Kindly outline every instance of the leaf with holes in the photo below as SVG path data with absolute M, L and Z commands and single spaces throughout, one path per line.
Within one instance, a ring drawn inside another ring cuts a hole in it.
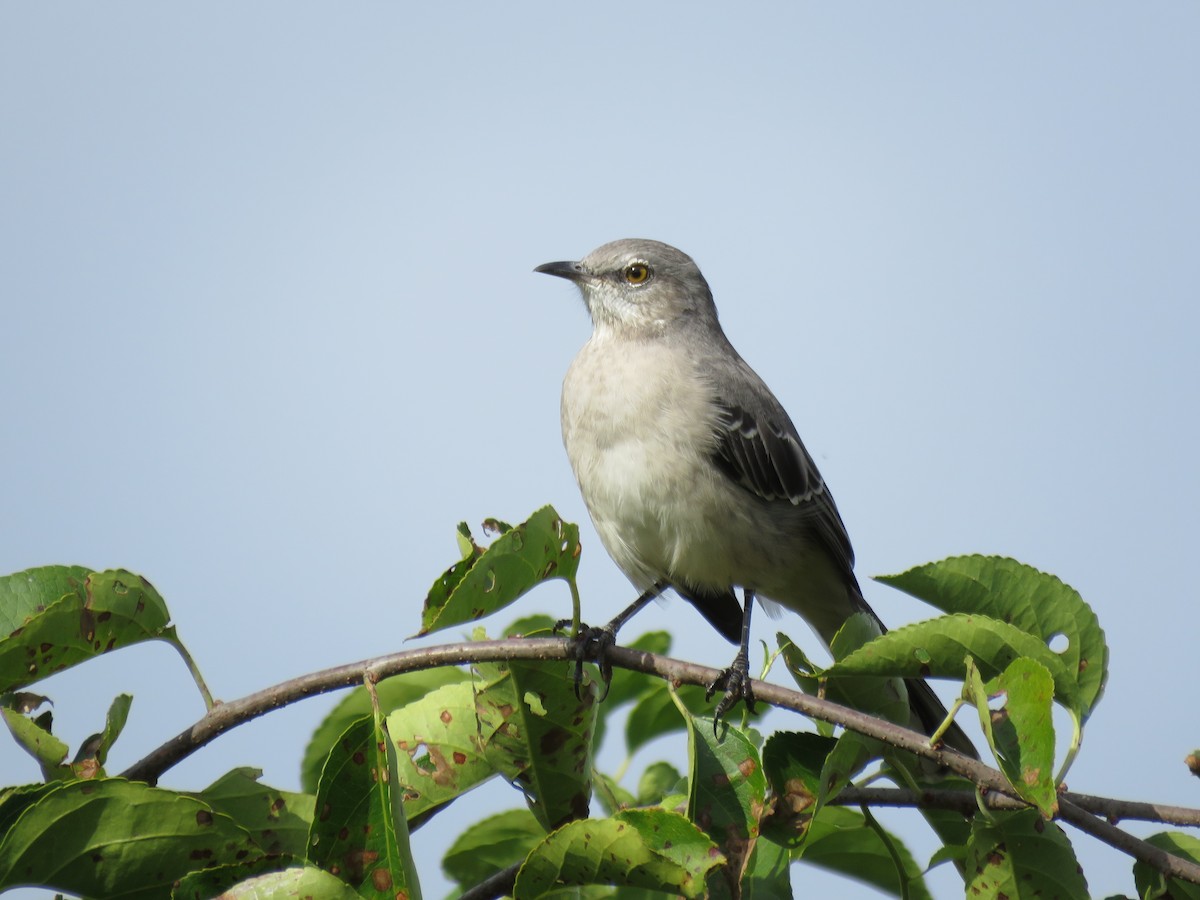
M 406 814 L 410 827 L 415 827 L 444 806 L 498 773 L 486 758 L 480 745 L 473 686 L 468 680 L 447 685 L 430 692 L 419 700 L 397 709 L 387 716 L 387 730 L 397 749 L 397 784 L 402 788 Z
M 596 711 L 594 691 L 584 691 L 577 699 L 569 668 L 558 662 L 513 661 L 506 663 L 478 663 L 480 679 L 476 686 L 476 709 L 485 757 L 505 778 L 522 789 L 535 816 L 547 831 L 571 820 L 587 816 L 591 792 L 591 750 Z
M 1107 678 L 1108 648 L 1097 617 L 1078 592 L 1054 576 L 1006 557 L 972 555 L 952 558 L 914 568 L 899 574 L 876 578 L 948 613 L 976 614 L 1003 621 L 1050 644 L 1063 665 L 1076 683 L 1075 706 L 1083 723 L 1101 698 Z M 1063 638 L 1066 646 L 1057 646 Z
M 966 694 L 976 705 L 985 734 L 1003 773 L 1020 796 L 1038 808 L 1049 819 L 1057 814 L 1057 793 L 1053 770 L 1055 742 L 1052 714 L 1053 681 L 1045 667 L 1032 659 L 1016 659 L 1005 671 L 985 685 L 973 667 L 968 670 Z M 1005 701 L 1001 707 L 993 708 L 988 699 L 1004 695 Z
M 359 686 L 346 693 L 343 698 L 326 716 L 314 731 L 305 750 L 301 766 L 301 786 L 306 793 L 315 793 L 318 780 L 328 753 L 348 726 L 353 722 L 372 712 L 371 698 L 365 686 Z M 417 702 L 433 691 L 445 685 L 466 682 L 472 676 L 466 670 L 448 666 L 404 673 L 384 679 L 375 685 L 380 708 L 386 713 Z
M 1048 648 L 1042 639 L 1001 621 L 976 615 L 954 614 L 906 626 L 887 633 L 838 661 L 824 673 L 828 678 L 864 675 L 882 675 L 908 677 L 939 677 L 964 678 L 966 671 L 966 657 L 973 657 L 984 679 L 995 677 L 1018 658 L 1025 657 L 1037 660 L 1051 673 L 1055 688 L 1055 699 L 1074 713 L 1079 709 L 1078 687 L 1074 672 L 1067 669 L 1062 660 Z
M 530 589 L 545 581 L 556 578 L 574 581 L 580 552 L 578 527 L 561 519 L 552 507 L 547 506 L 535 512 L 525 523 L 505 531 L 482 552 L 472 540 L 472 552 L 445 572 L 431 588 L 424 605 L 420 635 L 480 619 L 509 605 Z

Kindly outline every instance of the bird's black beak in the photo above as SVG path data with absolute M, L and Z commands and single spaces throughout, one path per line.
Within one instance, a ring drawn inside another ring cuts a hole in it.
M 585 277 L 586 273 L 579 262 L 569 261 L 558 261 L 543 264 L 536 267 L 534 271 L 540 273 L 548 274 L 574 281 L 578 281 Z

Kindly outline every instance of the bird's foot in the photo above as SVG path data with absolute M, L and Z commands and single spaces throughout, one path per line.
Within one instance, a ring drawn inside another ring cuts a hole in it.
M 574 689 L 577 699 L 581 699 L 581 686 L 583 682 L 583 664 L 588 661 L 593 661 L 598 665 L 604 688 L 599 700 L 603 701 L 607 696 L 612 681 L 612 665 L 608 658 L 608 650 L 616 644 L 616 632 L 611 623 L 602 627 L 594 627 L 581 623 L 578 634 L 573 638 L 574 677 Z M 572 623 L 571 619 L 556 621 L 553 631 L 557 634 Z
M 722 718 L 740 701 L 744 701 L 749 712 L 754 713 L 754 697 L 752 691 L 747 654 L 739 651 L 730 666 L 723 671 L 714 682 L 708 686 L 705 699 L 709 699 L 718 691 L 725 692 L 714 712 L 714 733 Z

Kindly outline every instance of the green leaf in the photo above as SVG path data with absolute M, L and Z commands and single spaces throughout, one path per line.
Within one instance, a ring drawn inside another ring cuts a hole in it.
M 1019 657 L 1028 657 L 1042 663 L 1053 676 L 1056 699 L 1073 711 L 1078 709 L 1079 697 L 1074 676 L 1042 640 L 1003 622 L 975 615 L 955 614 L 914 624 L 891 631 L 835 663 L 824 675 L 831 678 L 852 675 L 884 675 L 917 678 L 929 676 L 962 679 L 966 672 L 965 657 L 972 656 L 985 679 L 995 677 Z
M 902 881 L 907 880 L 907 896 L 913 900 L 927 900 L 930 896 L 921 876 L 921 868 L 895 835 L 889 835 L 886 841 L 861 813 L 841 807 L 823 807 L 809 826 L 808 840 L 792 855 L 805 863 L 816 865 L 849 878 L 867 883 L 893 896 L 902 896 Z M 889 842 L 896 853 L 894 858 Z M 897 856 L 901 870 L 897 867 Z
M 665 890 L 691 898 L 704 895 L 707 873 L 725 861 L 716 847 L 692 822 L 679 814 L 659 809 L 623 811 L 608 819 L 588 819 L 571 822 L 551 834 L 529 854 L 518 875 L 513 895 L 524 900 L 536 900 L 566 885 L 602 885 L 607 884 Z
M 392 778 L 386 749 L 390 742 L 380 720 L 368 715 L 351 725 L 331 752 L 322 773 L 316 796 L 318 815 L 314 818 L 308 840 L 310 860 L 338 877 L 362 896 L 390 900 L 404 891 L 415 898 L 419 896 L 405 829 L 394 820 L 392 793 L 403 788 Z
M 1053 685 L 1049 672 L 1036 660 L 1018 659 L 981 691 L 976 677 L 968 681 L 968 690 L 974 697 L 989 742 L 1006 777 L 1021 797 L 1037 807 L 1049 819 L 1058 814 L 1057 794 L 1053 771 L 1055 738 L 1051 713 Z M 987 698 L 1001 694 L 1006 697 L 1003 708 L 991 710 Z
M 335 876 L 317 867 L 291 863 L 285 858 L 271 858 L 264 861 L 270 868 L 262 874 L 263 864 L 222 868 L 193 873 L 184 878 L 171 894 L 173 900 L 270 900 L 295 900 L 299 898 L 319 898 L 323 900 L 361 900 L 361 895 Z
M 546 831 L 528 809 L 515 809 L 483 819 L 471 825 L 456 839 L 443 858 L 442 867 L 447 877 L 456 883 L 461 891 L 478 883 L 522 859 L 546 837 Z
M 0 840 L 0 890 L 19 885 L 36 885 L 96 898 L 119 896 L 124 900 L 146 900 L 168 896 L 172 883 L 194 869 L 262 856 L 262 850 L 237 823 L 193 797 L 115 778 L 57 783 L 24 808 Z
M 672 698 L 671 689 L 665 681 L 657 680 L 637 701 L 626 718 L 625 737 L 627 751 L 631 755 L 658 737 L 686 729 L 687 723 Z M 703 715 L 710 707 L 710 702 L 705 696 L 705 689 L 694 685 L 683 685 L 675 691 L 682 703 L 693 715 Z
M 1005 622 L 1048 643 L 1059 634 L 1067 640 L 1067 646 L 1059 649 L 1055 639 L 1056 656 L 1075 683 L 1075 707 L 1079 712 L 1081 721 L 1086 721 L 1102 695 L 1107 678 L 1108 648 L 1096 615 L 1078 592 L 1054 576 L 1008 558 L 973 555 L 951 558 L 917 567 L 897 575 L 876 578 L 948 613 L 977 614 Z
M 546 506 L 534 513 L 525 523 L 506 531 L 481 552 L 476 544 L 471 556 L 458 562 L 443 574 L 431 588 L 424 605 L 419 636 L 482 618 L 507 606 L 536 585 L 554 578 L 573 580 L 577 571 L 580 548 L 577 526 L 562 520 L 551 506 Z
M 689 770 L 688 819 L 698 823 L 721 850 L 727 861 L 727 867 L 715 875 L 710 887 L 716 893 L 738 896 L 738 888 L 760 835 L 760 823 L 766 812 L 767 781 L 757 748 L 743 732 L 731 726 L 722 727 L 721 738 L 715 736 L 711 719 L 692 717 L 688 720 Z
M 776 732 L 767 741 L 762 752 L 763 767 L 771 790 L 771 812 L 762 824 L 763 834 L 771 840 L 787 847 L 796 847 L 804 837 L 812 818 L 821 789 L 821 775 L 826 765 L 826 759 L 837 744 L 836 740 L 830 737 L 804 732 Z
M 402 789 L 408 823 L 413 827 L 447 804 L 495 775 L 497 771 L 486 758 L 480 745 L 473 687 L 469 680 L 445 685 L 427 694 L 419 700 L 396 709 L 387 718 L 387 730 L 397 748 L 397 785 Z
M 879 758 L 883 750 L 883 744 L 879 741 L 848 730 L 840 734 L 832 751 L 828 754 L 821 772 L 820 784 L 821 788 L 818 797 L 818 809 L 835 797 L 874 759 Z
M 102 767 L 107 761 L 108 753 L 123 730 L 127 720 L 133 697 L 128 694 L 119 694 L 112 702 L 107 713 L 105 726 L 97 744 L 96 753 L 96 758 Z
M 1177 900 L 1200 900 L 1200 885 L 1175 878 L 1170 878 L 1148 864 L 1139 861 L 1133 864 L 1133 873 L 1139 897 L 1168 897 Z M 1200 863 L 1200 840 L 1189 834 L 1178 832 L 1160 832 L 1145 839 L 1148 843 L 1173 855 L 1181 857 L 1194 863 Z
M 281 791 L 260 783 L 261 771 L 247 766 L 231 770 L 195 796 L 216 811 L 227 815 L 250 833 L 261 848 L 269 854 L 290 854 L 302 859 L 306 856 L 308 838 L 314 815 L 315 799 L 313 795 Z
M 990 821 L 980 814 L 975 817 L 968 846 L 965 872 L 967 896 L 984 900 L 997 900 L 1004 897 L 1088 898 L 1087 885 L 1068 838 L 1055 823 L 1045 821 L 1036 809 L 1027 809 L 1014 812 L 995 812 Z
M 164 600 L 147 580 L 123 569 L 96 573 L 76 566 L 47 566 L 0 577 L 0 669 L 0 691 L 11 691 L 111 650 L 157 638 L 176 641 Z
M 571 819 L 587 817 L 591 793 L 591 737 L 596 714 L 595 694 L 589 690 L 577 699 L 573 681 L 563 663 L 513 661 L 501 664 L 478 664 L 481 682 L 477 687 L 476 708 L 484 753 L 491 765 L 523 790 L 532 811 L 547 831 Z
M 791 858 L 787 850 L 783 847 L 770 841 L 758 841 L 755 845 L 749 865 L 740 885 L 740 897 L 744 900 L 789 900 L 793 897 L 790 868 Z
M 592 774 L 593 782 L 593 796 L 606 816 L 611 815 L 620 810 L 635 807 L 639 805 L 635 796 L 609 776 L 593 768 Z
M 327 715 L 314 732 L 305 750 L 301 768 L 301 786 L 306 793 L 315 793 L 319 777 L 329 752 L 349 725 L 372 712 L 371 699 L 364 685 L 350 691 Z M 445 685 L 468 682 L 471 676 L 467 670 L 448 666 L 435 668 L 396 675 L 378 682 L 376 688 L 380 706 L 385 711 L 395 710 L 417 702 L 433 691 Z
M 639 780 L 635 805 L 650 806 L 660 804 L 665 797 L 678 791 L 683 781 L 683 776 L 673 765 L 665 761 L 658 761 L 647 766 Z
M 38 721 L 9 708 L 2 708 L 0 712 L 13 737 L 19 745 L 37 761 L 46 781 L 75 777 L 65 762 L 69 751 L 68 745 L 53 735 Z
M 901 678 L 855 677 L 845 677 L 829 680 L 825 696 L 833 702 L 904 725 L 909 723 L 910 715 L 907 691 Z M 865 613 L 858 613 L 849 617 L 831 641 L 830 651 L 835 661 L 843 659 L 880 636 L 881 630 L 877 620 Z
M 627 703 L 635 701 L 655 691 L 662 684 L 662 680 L 654 676 L 618 667 L 614 669 L 611 683 L 598 708 L 595 733 L 593 741 L 595 747 L 601 747 L 607 732 L 607 722 L 620 707 Z M 628 648 L 664 655 L 669 652 L 671 644 L 670 636 L 662 630 L 643 634 L 628 644 Z
M 661 678 L 643 673 L 615 667 L 611 684 L 603 704 L 610 709 L 614 709 L 623 704 L 637 699 L 645 694 L 653 687 L 664 683 Z M 666 631 L 651 631 L 643 634 L 626 645 L 631 649 L 667 656 L 671 647 L 671 636 Z
M 535 613 L 518 618 L 505 628 L 503 633 L 505 637 L 520 637 L 547 636 L 552 633 L 557 620 L 545 613 Z

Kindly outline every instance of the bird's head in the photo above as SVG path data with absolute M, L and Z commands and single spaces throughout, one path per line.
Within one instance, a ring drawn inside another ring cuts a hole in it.
M 636 335 L 660 333 L 683 321 L 692 321 L 706 325 L 716 322 L 716 313 L 709 287 L 694 261 L 680 250 L 660 242 L 643 239 L 623 239 L 603 245 L 578 261 L 550 262 L 537 267 L 534 271 L 566 278 L 578 286 L 596 328 L 618 330 Z

